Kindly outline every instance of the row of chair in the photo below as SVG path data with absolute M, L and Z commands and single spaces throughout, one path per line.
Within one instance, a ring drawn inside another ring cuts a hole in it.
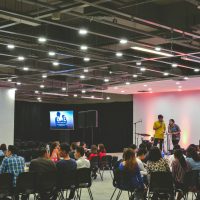
M 176 187 L 171 172 L 157 172 L 151 173 L 150 178 L 149 186 L 148 187 L 147 198 L 150 199 L 155 199 L 155 194 L 158 197 L 165 199 L 165 200 L 170 199 L 175 199 L 175 196 L 177 192 L 181 192 L 184 200 L 188 200 L 188 195 L 191 191 L 192 195 L 192 199 L 198 195 L 200 191 L 200 171 L 196 170 L 192 170 L 194 171 L 187 172 L 184 179 L 184 189 Z M 123 181 L 126 181 L 126 177 L 125 179 L 126 174 L 124 172 L 117 169 L 118 170 L 114 170 L 114 174 L 113 185 L 115 189 L 110 199 L 111 200 L 112 200 L 118 188 L 118 190 L 119 190 L 117 195 L 116 200 L 119 200 L 122 193 L 124 191 L 128 192 L 129 198 L 131 195 L 131 199 L 133 197 L 137 189 L 132 187 L 131 188 L 127 187 L 123 187 L 127 184 Z
M 13 178 L 12 174 L 6 173 L 0 175 L 0 198 L 12 197 L 12 199 L 17 196 L 27 196 L 28 200 L 30 195 L 34 195 L 34 199 L 42 199 L 41 196 L 45 194 L 45 200 L 50 199 L 53 195 L 55 199 L 58 198 L 61 200 L 65 199 L 64 195 L 68 190 L 73 190 L 75 194 L 75 198 L 79 200 L 81 199 L 81 191 L 84 187 L 87 189 L 91 200 L 93 200 L 93 196 L 90 188 L 92 184 L 91 179 L 91 170 L 86 168 L 82 168 L 84 169 L 80 169 L 69 172 L 71 173 L 60 174 L 56 172 L 42 173 L 41 174 L 28 172 L 21 173 L 17 178 L 16 187 L 13 187 Z

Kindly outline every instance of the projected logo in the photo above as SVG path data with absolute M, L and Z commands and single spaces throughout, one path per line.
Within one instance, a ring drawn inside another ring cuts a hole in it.
M 50 128 L 53 129 L 74 129 L 74 118 L 73 113 L 74 115 L 73 111 L 51 111 L 50 114 Z

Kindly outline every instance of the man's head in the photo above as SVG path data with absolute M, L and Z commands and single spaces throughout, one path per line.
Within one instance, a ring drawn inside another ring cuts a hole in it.
M 161 115 L 158 115 L 158 120 L 161 122 L 163 122 L 163 115 L 159 114 Z
M 71 145 L 70 149 L 71 147 L 71 151 L 75 151 L 77 147 L 77 143 L 76 142 L 72 142 Z
M 136 154 L 137 148 L 138 147 L 134 144 L 130 145 L 129 149 L 130 147 Z
M 146 153 L 145 149 L 139 149 L 137 153 L 137 158 L 138 156 L 140 160 L 144 160 L 145 159 L 145 155 Z
M 67 157 L 68 156 L 70 151 L 70 147 L 69 144 L 65 143 L 62 143 L 60 146 L 60 152 L 59 150 L 60 156 L 61 157 Z
M 75 154 L 75 158 L 78 159 L 79 159 L 79 158 L 84 156 L 84 148 L 80 146 L 79 145 L 76 149 Z
M 14 154 L 17 154 L 17 148 L 13 145 L 9 145 L 8 147 L 7 156 L 10 156 Z
M 45 147 L 41 147 L 39 150 L 39 157 L 45 158 L 49 158 L 49 155 L 46 148 Z

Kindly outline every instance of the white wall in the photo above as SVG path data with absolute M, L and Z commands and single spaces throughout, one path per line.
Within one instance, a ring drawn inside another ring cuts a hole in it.
M 187 147 L 191 143 L 199 144 L 200 136 L 200 91 L 191 91 L 187 92 L 174 92 L 170 93 L 144 94 L 133 95 L 133 117 L 134 121 L 143 120 L 142 124 L 137 124 L 137 132 L 141 132 L 148 133 L 152 135 L 155 133 L 152 129 L 153 123 L 157 118 L 157 114 L 164 114 L 164 119 L 167 125 L 170 118 L 173 118 L 180 127 L 182 131 L 182 135 L 180 144 L 184 147 Z
M 8 144 L 6 145 L 13 144 L 14 140 L 14 114 L 15 96 L 15 91 L 14 89 L 10 89 L 0 88 L 0 145 L 1 143 L 5 143 Z

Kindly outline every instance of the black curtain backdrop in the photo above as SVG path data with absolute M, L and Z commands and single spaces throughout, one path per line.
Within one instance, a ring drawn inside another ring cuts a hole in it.
M 78 111 L 97 110 L 98 112 L 98 116 L 99 128 L 93 128 L 94 138 L 94 144 L 104 143 L 108 152 L 121 152 L 125 146 L 126 147 L 132 143 L 133 139 L 133 102 L 125 102 L 94 104 L 66 105 L 51 104 L 26 102 L 16 101 L 15 106 L 15 140 L 18 139 L 25 141 L 31 140 L 36 141 L 41 141 L 46 142 L 58 140 L 62 142 L 85 141 L 89 145 L 91 145 L 92 128 L 80 129 L 78 126 Z M 49 111 L 62 111 L 64 110 L 74 110 L 75 114 L 75 130 L 63 131 L 57 130 L 50 130 L 49 125 L 50 120 Z

